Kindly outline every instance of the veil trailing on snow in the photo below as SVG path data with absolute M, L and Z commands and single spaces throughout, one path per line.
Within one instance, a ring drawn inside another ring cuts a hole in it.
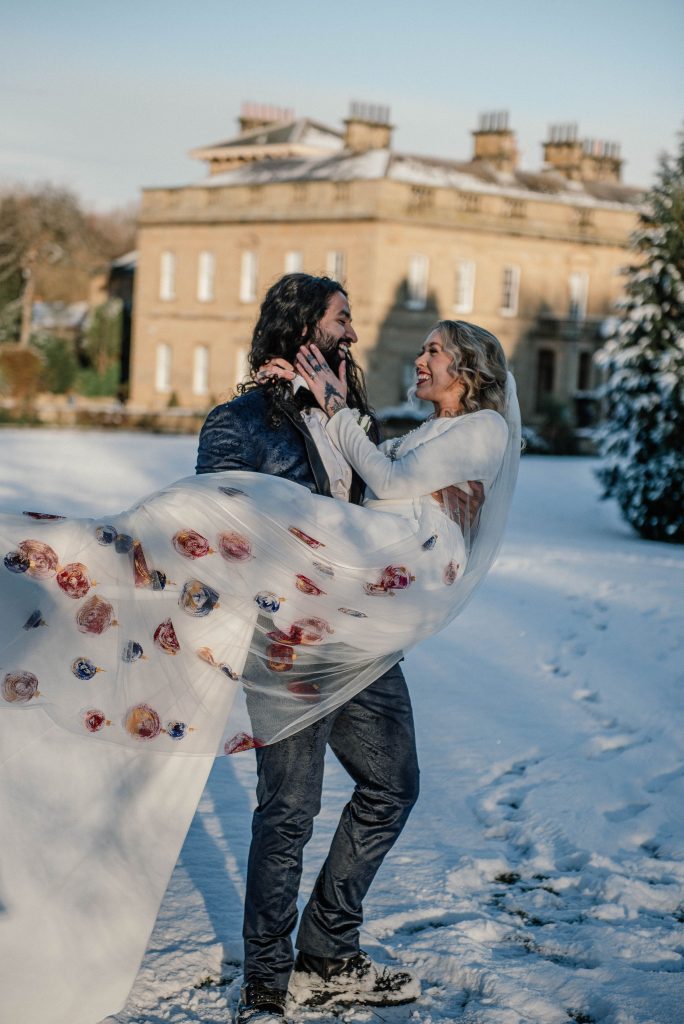
M 509 373 L 506 391 L 507 445 L 495 478 L 484 488 L 479 480 L 460 482 L 420 499 L 419 514 L 407 518 L 382 501 L 367 509 L 318 496 L 289 481 L 256 473 L 233 472 L 201 475 L 176 482 L 121 514 L 98 519 L 70 519 L 38 511 L 0 518 L 0 709 L 25 711 L 41 706 L 56 723 L 99 744 L 102 740 L 174 753 L 231 753 L 283 739 L 326 714 L 377 678 L 412 646 L 443 627 L 460 612 L 492 564 L 500 544 L 515 483 L 520 450 L 520 419 L 513 378 Z

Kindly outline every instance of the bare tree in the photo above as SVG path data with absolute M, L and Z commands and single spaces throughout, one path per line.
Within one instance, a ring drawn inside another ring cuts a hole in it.
M 0 282 L 20 273 L 22 281 L 20 346 L 27 346 L 30 338 L 32 309 L 40 276 L 51 268 L 62 267 L 69 273 L 91 273 L 98 261 L 108 258 L 100 230 L 84 214 L 75 196 L 66 190 L 49 185 L 44 185 L 33 189 L 15 189 L 0 195 Z

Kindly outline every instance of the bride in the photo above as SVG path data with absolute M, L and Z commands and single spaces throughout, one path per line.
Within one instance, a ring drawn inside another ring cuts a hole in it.
M 295 368 L 323 407 L 331 439 L 367 484 L 364 507 L 329 501 L 290 481 L 248 472 L 212 473 L 177 482 L 115 517 L 76 521 L 44 513 L 0 517 L 3 565 L 0 592 L 0 708 L 11 713 L 12 729 L 4 728 L 0 809 L 7 824 L 0 878 L 0 939 L 7 942 L 0 965 L 14 1020 L 92 1022 L 123 1002 L 183 835 L 170 819 L 189 821 L 216 751 L 230 753 L 278 741 L 322 717 L 376 679 L 410 647 L 442 627 L 459 612 L 491 564 L 499 546 L 515 480 L 521 440 L 515 388 L 497 339 L 476 326 L 443 320 L 432 330 L 416 360 L 418 397 L 434 403 L 435 415 L 413 432 L 375 448 L 345 400 L 344 364 L 336 376 L 315 346 L 302 348 Z M 86 996 L 77 979 L 96 971 L 101 983 Z M 196 755 L 155 759 L 152 752 Z M 293 375 L 282 362 L 272 368 L 286 377 Z M 136 877 L 130 866 L 137 861 L 146 868 Z M 31 984 L 37 970 L 42 986 Z

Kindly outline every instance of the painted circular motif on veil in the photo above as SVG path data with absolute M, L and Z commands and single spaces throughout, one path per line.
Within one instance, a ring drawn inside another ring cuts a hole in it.
M 4 700 L 10 703 L 26 703 L 35 697 L 40 696 L 38 679 L 34 674 L 28 671 L 14 671 L 6 674 L 3 681 L 2 693 Z
M 180 645 L 173 626 L 172 620 L 169 618 L 158 625 L 153 635 L 154 643 L 160 649 L 171 655 L 176 655 L 180 650 Z
M 56 581 L 60 588 L 70 597 L 74 599 L 79 599 L 87 594 L 91 586 L 91 583 L 88 577 L 87 568 L 83 563 L 76 562 L 67 564 L 56 576 Z
M 273 614 L 279 610 L 282 599 L 270 591 L 261 591 L 255 595 L 254 599 L 260 609 Z
M 264 742 L 243 732 L 239 732 L 224 743 L 224 753 L 228 755 L 262 747 L 264 746 Z
M 185 529 L 177 532 L 172 539 L 172 543 L 176 551 L 183 556 L 189 558 L 194 559 L 203 557 L 214 552 L 210 546 L 208 540 L 196 531 L 191 529 Z
M 26 555 L 19 551 L 13 551 L 6 554 L 3 561 L 4 567 L 13 573 L 18 574 L 26 573 L 30 567 L 30 560 Z
M 82 680 L 87 681 L 91 679 L 99 672 L 104 671 L 97 667 L 91 659 L 84 657 L 78 657 L 71 663 L 71 671 L 76 677 Z
M 218 538 L 218 548 L 220 553 L 226 560 L 233 561 L 244 561 L 250 559 L 252 555 L 251 545 L 248 538 L 234 531 L 221 533 Z
M 121 656 L 122 661 L 126 663 L 132 663 L 137 661 L 144 657 L 142 645 L 138 642 L 130 640 L 123 645 Z
M 325 636 L 334 634 L 334 630 L 327 621 L 319 617 L 308 616 L 295 621 L 290 630 L 298 630 L 300 638 L 300 643 L 304 645 L 312 645 L 321 641 Z
M 316 683 L 297 680 L 287 682 L 287 689 L 295 698 L 312 703 L 318 703 L 321 699 L 320 686 Z
M 46 579 L 56 575 L 58 567 L 58 557 L 56 553 L 48 544 L 32 539 L 28 539 L 19 543 L 17 551 L 23 558 L 27 559 L 29 564 L 27 568 L 12 571 L 26 571 L 31 576 L 37 579 Z
M 301 592 L 309 595 L 316 596 L 325 595 L 325 592 L 310 579 L 304 575 L 300 574 L 296 574 L 296 587 Z
M 365 592 L 370 595 L 391 594 L 398 590 L 403 590 L 408 588 L 415 578 L 405 566 L 387 566 L 382 572 L 379 579 L 376 583 L 365 583 L 364 588 Z
M 97 527 L 94 533 L 99 544 L 105 546 L 112 544 L 116 539 L 118 532 L 115 527 L 106 524 Z
M 266 651 L 268 668 L 273 671 L 278 672 L 289 671 L 293 666 L 296 655 L 292 647 L 284 644 L 273 643 L 268 646 Z
M 154 739 L 161 733 L 161 722 L 158 714 L 149 704 L 141 703 L 129 709 L 124 720 L 124 728 L 131 736 L 143 740 Z
M 77 627 L 79 632 L 100 635 L 113 625 L 119 625 L 113 617 L 113 608 L 110 603 L 96 596 L 91 596 L 79 610 L 76 616 Z
M 218 605 L 219 594 L 214 589 L 198 580 L 192 579 L 187 581 L 184 585 L 178 601 L 180 607 L 189 614 L 195 617 L 203 617 L 211 613 Z
M 186 723 L 178 721 L 172 721 L 167 723 L 164 732 L 173 740 L 178 741 L 184 738 L 187 734 L 188 728 Z
M 83 724 L 87 731 L 93 733 L 97 733 L 106 725 L 112 724 L 106 717 L 105 713 L 99 709 L 91 709 L 85 710 L 82 714 L 82 718 Z
M 459 564 L 452 561 L 450 561 L 445 568 L 443 574 L 443 580 L 446 586 L 450 586 L 456 581 L 458 574 Z

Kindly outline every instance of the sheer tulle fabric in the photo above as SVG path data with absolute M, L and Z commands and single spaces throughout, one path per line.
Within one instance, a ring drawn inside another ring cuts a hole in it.
M 230 753 L 277 741 L 322 717 L 378 677 L 412 646 L 443 627 L 460 611 L 490 566 L 500 542 L 515 480 L 520 443 L 519 416 L 511 377 L 508 392 L 508 445 L 497 476 L 483 497 L 471 480 L 421 498 L 415 515 L 354 506 L 315 495 L 288 481 L 253 473 L 232 472 L 188 478 L 158 492 L 122 514 L 98 519 L 67 519 L 40 512 L 0 518 L 0 708 L 17 712 L 42 707 L 56 723 L 97 743 L 109 741 L 166 752 L 193 754 Z

